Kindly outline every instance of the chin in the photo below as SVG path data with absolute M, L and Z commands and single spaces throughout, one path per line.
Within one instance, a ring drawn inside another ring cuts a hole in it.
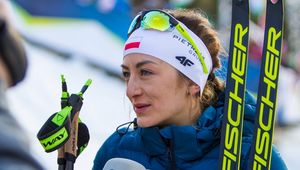
M 137 118 L 137 123 L 139 127 L 145 128 L 153 126 L 157 125 L 156 124 L 150 121 L 145 119 L 146 118 Z

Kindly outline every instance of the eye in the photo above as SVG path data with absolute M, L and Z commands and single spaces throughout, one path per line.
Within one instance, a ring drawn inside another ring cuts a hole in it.
M 128 71 L 122 71 L 123 78 L 125 79 L 125 80 L 129 78 L 130 74 Z
M 142 69 L 140 72 L 141 77 L 142 76 L 146 76 L 154 74 L 153 73 L 147 70 Z

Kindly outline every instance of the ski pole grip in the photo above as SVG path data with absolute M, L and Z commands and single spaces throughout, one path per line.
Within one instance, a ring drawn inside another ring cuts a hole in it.
M 78 112 L 76 113 L 75 114 L 73 120 L 71 124 L 71 131 L 69 140 L 66 142 L 65 147 L 65 152 L 68 154 L 65 154 L 65 157 L 67 161 L 75 161 L 77 154 L 77 148 L 78 132 L 78 122 L 79 112 Z M 72 155 L 74 156 L 71 156 Z
M 82 102 L 83 98 L 82 97 L 76 94 L 73 94 L 69 97 L 68 102 L 69 106 L 72 106 L 73 110 L 72 108 L 71 117 L 71 121 L 73 121 L 75 114 L 80 111 L 81 108 L 83 104 L 83 100 Z
M 59 148 L 63 145 L 65 144 L 69 137 L 70 130 L 70 126 L 71 126 L 68 120 L 72 109 L 72 107 L 68 106 L 61 110 L 61 111 L 54 114 L 48 119 L 39 131 L 37 135 L 37 137 L 46 152 L 51 152 L 58 149 Z

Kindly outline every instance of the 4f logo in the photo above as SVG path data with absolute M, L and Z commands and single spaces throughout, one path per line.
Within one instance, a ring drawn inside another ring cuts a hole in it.
M 181 64 L 185 66 L 191 66 L 195 64 L 190 60 L 183 56 L 176 56 L 176 58 L 179 62 L 180 61 Z

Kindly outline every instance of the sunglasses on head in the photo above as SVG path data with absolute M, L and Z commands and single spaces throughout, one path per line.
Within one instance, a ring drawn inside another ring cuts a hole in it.
M 187 39 L 194 49 L 196 53 L 197 54 L 203 68 L 203 72 L 208 75 L 208 70 L 203 56 L 198 48 L 196 44 L 185 28 L 181 25 L 179 21 L 169 14 L 163 11 L 159 10 L 149 10 L 147 11 L 143 11 L 138 14 L 133 20 L 129 28 L 128 33 L 128 38 L 137 28 L 142 28 L 146 30 L 148 29 L 152 29 L 164 32 L 167 31 L 172 31 L 174 28 L 179 31 L 182 36 Z

